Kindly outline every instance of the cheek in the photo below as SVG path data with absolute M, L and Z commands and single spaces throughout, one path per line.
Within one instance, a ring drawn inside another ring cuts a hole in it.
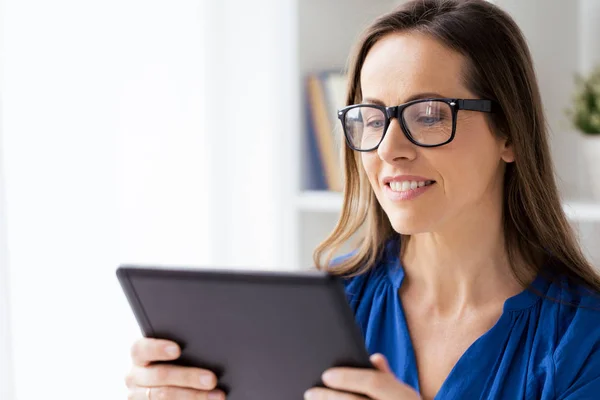
M 486 127 L 474 127 L 467 130 L 463 130 L 449 146 L 443 150 L 435 160 L 435 167 L 442 175 L 447 195 L 461 197 L 466 200 L 472 197 L 480 197 L 489 187 L 498 171 L 501 157 L 497 140 Z
M 378 180 L 379 170 L 381 166 L 381 161 L 377 155 L 377 154 L 374 150 L 373 152 L 361 153 L 361 159 L 362 165 L 372 186 L 375 191 L 377 191 Z

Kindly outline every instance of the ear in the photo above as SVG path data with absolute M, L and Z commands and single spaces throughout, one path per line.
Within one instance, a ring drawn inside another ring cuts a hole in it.
M 515 161 L 514 151 L 512 143 L 510 143 L 508 139 L 502 139 L 501 144 L 501 152 L 500 154 L 503 161 L 507 163 L 511 163 Z

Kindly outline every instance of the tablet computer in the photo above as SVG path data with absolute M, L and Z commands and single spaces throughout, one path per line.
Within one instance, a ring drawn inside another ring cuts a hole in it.
M 219 380 L 218 387 L 226 392 L 228 400 L 285 400 L 302 399 L 304 391 L 314 386 L 322 386 L 321 375 L 329 367 L 340 366 L 372 368 L 362 336 L 346 299 L 342 283 L 335 277 L 323 272 L 268 272 L 179 268 L 121 265 L 117 270 L 117 276 L 144 336 L 173 340 L 182 347 L 182 354 L 175 364 L 209 369 L 216 373 Z

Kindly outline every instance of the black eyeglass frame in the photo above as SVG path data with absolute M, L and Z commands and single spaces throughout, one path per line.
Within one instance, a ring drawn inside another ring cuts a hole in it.
M 459 110 L 465 110 L 490 113 L 494 111 L 495 106 L 493 100 L 479 99 L 465 99 L 443 98 L 429 98 L 414 100 L 400 105 L 387 107 L 382 105 L 374 104 L 357 104 L 348 106 L 338 110 L 338 118 L 342 125 L 346 142 L 351 149 L 355 151 L 364 152 L 372 151 L 378 148 L 384 139 L 390 124 L 392 118 L 398 119 L 403 132 L 407 139 L 417 146 L 429 148 L 438 147 L 445 145 L 451 142 L 455 138 L 457 114 Z M 414 104 L 431 101 L 438 101 L 443 102 L 449 105 L 452 111 L 452 130 L 450 138 L 446 141 L 442 143 L 433 145 L 425 145 L 417 142 L 411 135 L 407 127 L 403 118 L 403 113 L 406 108 Z M 374 147 L 367 149 L 357 149 L 351 142 L 344 123 L 345 117 L 348 111 L 359 107 L 369 107 L 381 110 L 385 117 L 385 124 L 383 133 L 380 141 Z

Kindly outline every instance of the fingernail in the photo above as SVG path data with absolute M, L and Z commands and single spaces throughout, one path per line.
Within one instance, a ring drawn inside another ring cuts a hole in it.
M 209 400 L 223 400 L 223 398 L 222 393 L 217 391 L 212 391 L 214 392 L 209 392 L 208 397 Z
M 212 386 L 213 382 L 213 377 L 210 375 L 202 375 L 200 378 L 200 380 L 201 384 L 207 387 L 210 386 Z
M 179 351 L 178 347 L 175 345 L 168 345 L 165 350 L 169 356 L 177 356 Z
M 304 400 L 316 400 L 316 396 L 314 392 L 314 391 L 309 390 L 304 393 Z
M 333 382 L 337 379 L 339 374 L 335 371 L 329 370 L 330 371 L 326 371 L 322 376 L 323 381 L 329 382 Z

